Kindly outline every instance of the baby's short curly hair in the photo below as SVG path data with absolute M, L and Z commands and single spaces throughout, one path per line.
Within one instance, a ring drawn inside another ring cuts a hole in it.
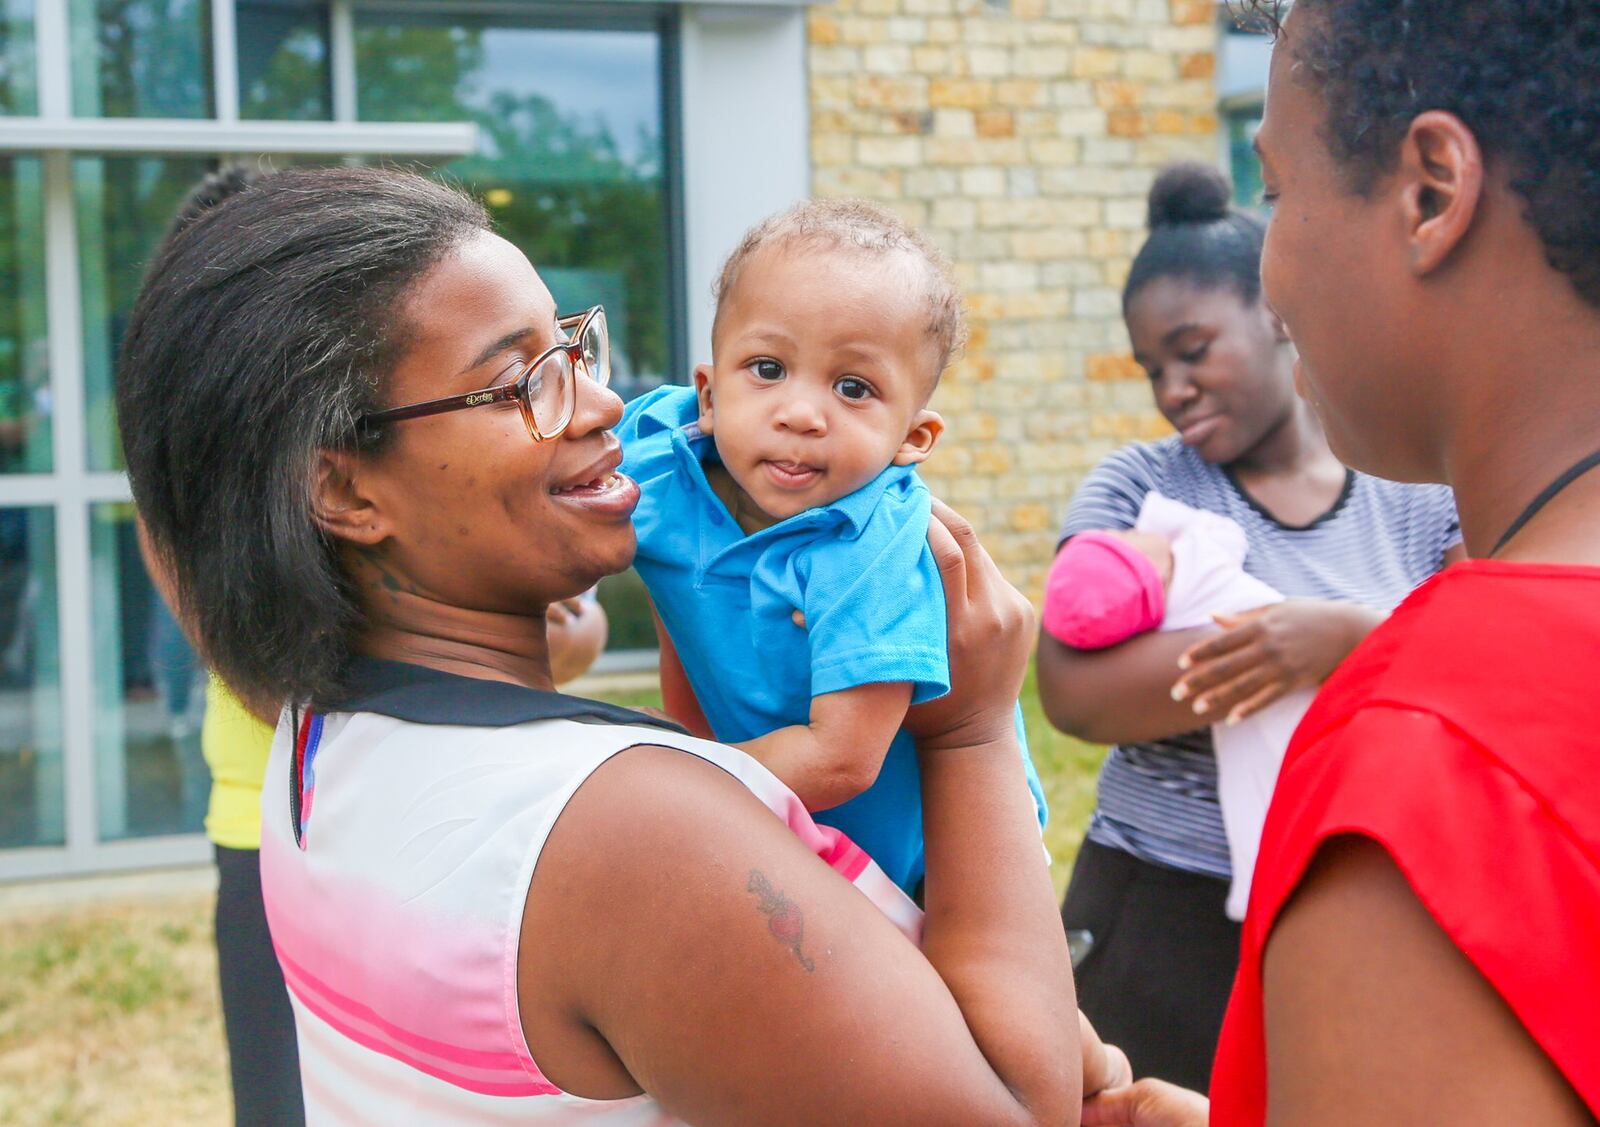
M 934 380 L 966 340 L 960 292 L 949 260 L 927 237 L 886 208 L 858 199 L 816 199 L 801 202 L 760 222 L 748 231 L 725 261 L 714 286 L 718 320 L 746 265 L 757 251 L 770 247 L 812 250 L 856 250 L 869 254 L 901 253 L 919 262 L 926 277 L 927 331 L 935 343 L 939 359 Z
M 1301 17 L 1289 47 L 1301 71 L 1325 99 L 1328 117 L 1324 137 L 1355 191 L 1366 193 L 1393 167 L 1410 122 L 1423 111 L 1442 110 L 1455 114 L 1474 132 L 1490 164 L 1500 161 L 1526 205 L 1525 216 L 1542 240 L 1550 265 L 1566 274 L 1585 301 L 1600 307 L 1600 6 L 1593 0 L 1298 0 Z M 1265 18 L 1275 29 L 1283 4 L 1277 0 L 1240 0 L 1237 6 Z

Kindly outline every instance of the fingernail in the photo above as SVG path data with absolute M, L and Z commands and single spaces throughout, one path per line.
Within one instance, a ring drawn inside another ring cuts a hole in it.
M 1188 670 L 1191 666 L 1192 662 L 1188 654 L 1182 654 L 1178 659 L 1177 663 L 1180 670 Z
M 1189 692 L 1187 686 L 1180 684 L 1176 684 L 1171 691 L 1171 696 L 1174 701 L 1182 701 L 1187 698 Z
M 1229 714 L 1225 722 L 1227 726 L 1234 726 L 1241 722 L 1244 717 L 1236 711 Z
M 1203 714 L 1210 710 L 1211 705 L 1209 701 L 1202 699 L 1196 701 L 1193 706 L 1193 711 L 1197 714 Z

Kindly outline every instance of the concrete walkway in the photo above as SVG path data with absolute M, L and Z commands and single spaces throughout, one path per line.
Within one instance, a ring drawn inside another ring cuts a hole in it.
M 216 887 L 216 870 L 210 864 L 127 873 L 71 878 L 61 878 L 0 885 L 0 917 L 9 918 L 41 914 L 82 905 L 122 901 L 148 901 L 165 897 L 214 894 Z

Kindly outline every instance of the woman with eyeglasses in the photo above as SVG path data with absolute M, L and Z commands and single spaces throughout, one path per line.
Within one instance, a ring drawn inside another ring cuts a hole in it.
M 156 257 L 131 319 L 118 380 L 119 420 L 137 503 L 208 663 L 257 707 L 284 702 L 263 796 L 262 875 L 273 939 L 294 1001 L 308 1123 L 1058 1124 L 1076 1122 L 1082 1095 L 1126 1073 L 1075 1014 L 1067 953 L 1017 756 L 1012 710 L 1028 652 L 1030 615 L 957 515 L 941 508 L 929 534 L 947 587 L 953 694 L 913 712 L 923 776 L 928 868 L 925 917 L 848 841 L 811 823 L 800 802 L 753 760 L 649 717 L 552 692 L 545 609 L 629 565 L 636 486 L 620 475 L 603 312 L 560 317 L 536 271 L 459 192 L 400 172 L 342 169 L 284 172 L 200 218 Z

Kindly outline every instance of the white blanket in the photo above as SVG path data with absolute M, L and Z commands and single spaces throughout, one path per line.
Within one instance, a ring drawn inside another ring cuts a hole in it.
M 1284 595 L 1242 570 L 1249 544 L 1241 527 L 1231 519 L 1178 502 L 1153 491 L 1146 498 L 1135 527 L 1169 539 L 1175 562 L 1161 630 L 1181 630 L 1212 624 L 1212 615 L 1236 613 L 1283 601 Z M 1217 723 L 1212 726 L 1222 815 L 1229 846 L 1233 876 L 1226 905 L 1227 916 L 1238 921 L 1244 917 L 1265 817 L 1288 743 L 1315 694 L 1313 690 L 1297 690 L 1238 724 Z

